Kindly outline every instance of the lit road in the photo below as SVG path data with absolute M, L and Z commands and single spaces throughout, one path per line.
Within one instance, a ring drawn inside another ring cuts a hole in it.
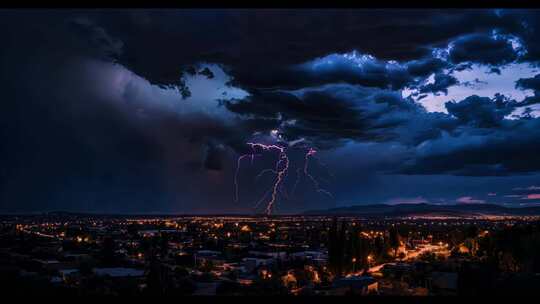
M 425 253 L 432 252 L 439 253 L 448 256 L 449 252 L 448 247 L 443 244 L 442 245 L 436 244 L 437 245 L 427 244 L 413 250 L 407 251 L 405 258 L 399 261 L 406 261 L 413 260 L 417 258 L 421 255 Z M 372 273 L 374 272 L 378 272 L 387 264 L 392 264 L 390 263 L 382 263 L 369 268 L 368 272 Z M 360 271 L 347 275 L 352 276 L 362 275 L 364 271 Z
M 421 247 L 411 251 L 408 251 L 405 258 L 402 260 L 409 260 L 414 259 L 421 255 L 425 253 L 431 252 L 440 253 L 446 256 L 449 255 L 448 247 L 443 244 L 442 245 L 438 245 L 426 244 Z

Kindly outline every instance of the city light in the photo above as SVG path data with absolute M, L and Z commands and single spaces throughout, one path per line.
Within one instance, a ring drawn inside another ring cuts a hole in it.
M 244 275 L 234 280 L 241 286 L 248 288 L 254 284 L 253 278 L 246 275 L 258 272 L 259 276 L 267 282 L 277 275 L 291 294 L 299 294 L 304 287 L 298 286 L 299 281 L 295 271 L 303 271 L 307 280 L 313 284 L 325 284 L 339 279 L 335 272 L 336 267 L 333 261 L 335 253 L 330 245 L 328 225 L 335 219 L 331 217 L 281 216 L 262 220 L 257 217 L 207 217 L 196 216 L 177 219 L 117 219 L 98 221 L 85 221 L 80 219 L 72 222 L 53 223 L 49 222 L 35 223 L 30 220 L 21 222 L 17 220 L 14 225 L 18 233 L 29 234 L 52 241 L 63 239 L 66 225 L 79 227 L 77 231 L 83 231 L 85 227 L 94 227 L 83 235 L 73 236 L 74 242 L 89 244 L 93 241 L 103 245 L 104 239 L 103 230 L 115 231 L 107 237 L 113 237 L 114 255 L 125 258 L 125 263 L 143 270 L 153 262 L 161 263 L 183 263 L 189 276 L 194 280 L 204 273 L 210 274 L 215 280 L 235 278 L 239 273 Z M 416 262 L 421 261 L 433 254 L 438 258 L 428 263 L 452 263 L 452 252 L 459 254 L 461 258 L 473 258 L 478 250 L 478 240 L 489 236 L 483 228 L 476 239 L 465 239 L 453 250 L 449 245 L 452 235 L 452 231 L 469 223 L 488 228 L 492 231 L 498 229 L 508 229 L 507 224 L 517 222 L 516 218 L 501 223 L 477 219 L 470 222 L 446 220 L 447 225 L 420 219 L 390 219 L 366 220 L 350 218 L 351 224 L 357 222 L 368 229 L 355 235 L 362 239 L 369 254 L 359 257 L 351 244 L 344 246 L 339 256 L 350 256 L 349 262 L 343 265 L 342 277 L 352 280 L 367 276 L 375 280 L 392 280 L 385 275 L 392 267 L 413 268 Z M 391 225 L 412 229 L 398 238 L 397 247 L 391 247 L 388 236 Z M 339 226 L 332 242 L 340 241 L 339 234 L 344 233 L 343 245 L 353 240 L 354 229 L 345 229 L 342 233 Z M 143 221 L 146 225 L 134 234 L 123 228 L 128 223 Z M 102 250 L 94 251 L 90 245 L 87 249 L 79 248 L 87 255 L 93 255 L 98 261 L 102 256 Z M 377 253 L 376 242 L 388 249 L 388 254 Z M 248 232 L 235 235 L 223 227 L 237 227 L 237 232 Z M 291 265 L 289 261 L 296 261 L 299 269 L 281 265 Z M 168 226 L 172 228 L 183 226 L 185 230 L 161 229 Z M 537 219 L 522 218 L 523 223 Z M 214 240 L 213 244 L 202 240 Z M 399 254 L 393 255 L 396 248 Z

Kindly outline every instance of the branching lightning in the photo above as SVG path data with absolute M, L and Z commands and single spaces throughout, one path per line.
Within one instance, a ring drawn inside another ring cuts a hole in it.
M 238 202 L 239 197 L 239 193 L 238 176 L 240 168 L 241 160 L 246 157 L 250 155 L 248 154 L 244 154 L 246 155 L 241 155 L 237 160 L 237 164 L 235 173 L 234 177 L 235 193 L 235 202 Z
M 254 157 L 257 149 L 264 151 L 273 151 L 278 152 L 278 158 L 273 168 L 268 168 L 261 171 L 254 179 L 257 180 L 267 173 L 272 173 L 274 177 L 272 185 L 256 203 L 254 207 L 256 209 L 266 200 L 265 214 L 270 215 L 273 211 L 279 195 L 286 199 L 290 198 L 287 189 L 284 183 L 284 180 L 288 173 L 290 162 L 289 157 L 287 153 L 288 147 L 275 144 L 267 144 L 252 142 L 247 142 L 253 152 L 239 156 L 234 177 L 235 193 L 235 201 L 239 201 L 239 188 L 238 177 L 242 160 L 247 157 L 251 157 L 251 163 L 253 164 Z M 291 193 L 294 195 L 302 174 L 311 180 L 317 192 L 322 193 L 332 198 L 334 197 L 330 192 L 320 187 L 320 183 L 309 171 L 309 166 L 310 160 L 318 152 L 313 148 L 304 146 L 307 150 L 304 159 L 304 168 L 298 167 L 296 171 L 297 176 Z
M 309 164 L 309 159 L 317 152 L 314 148 L 309 148 L 305 156 L 304 169 L 304 175 L 308 176 L 313 183 L 317 192 L 323 193 L 333 198 L 333 195 L 325 189 L 321 188 L 319 182 L 310 174 L 308 170 Z

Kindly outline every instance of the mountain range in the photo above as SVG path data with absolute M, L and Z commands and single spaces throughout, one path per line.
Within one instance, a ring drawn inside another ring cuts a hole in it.
M 376 217 L 423 216 L 453 216 L 457 217 L 480 216 L 527 216 L 540 215 L 540 207 L 527 207 L 513 208 L 492 204 L 466 204 L 444 205 L 439 205 L 420 203 L 418 204 L 402 204 L 390 205 L 382 204 L 360 205 L 320 210 L 310 210 L 303 213 L 306 215 L 330 215 L 353 216 Z

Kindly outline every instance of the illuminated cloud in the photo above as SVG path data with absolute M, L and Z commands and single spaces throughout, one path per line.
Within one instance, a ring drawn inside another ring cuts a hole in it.
M 528 194 L 521 199 L 532 200 L 540 200 L 540 193 L 534 193 L 532 194 Z
M 474 199 L 470 196 L 465 196 L 457 199 L 456 200 L 457 203 L 468 204 L 482 204 L 486 202 L 483 200 L 478 199 Z
M 405 204 L 413 204 L 428 203 L 430 202 L 422 197 L 415 197 L 413 198 L 396 198 L 389 200 L 386 202 L 385 203 L 390 205 Z

